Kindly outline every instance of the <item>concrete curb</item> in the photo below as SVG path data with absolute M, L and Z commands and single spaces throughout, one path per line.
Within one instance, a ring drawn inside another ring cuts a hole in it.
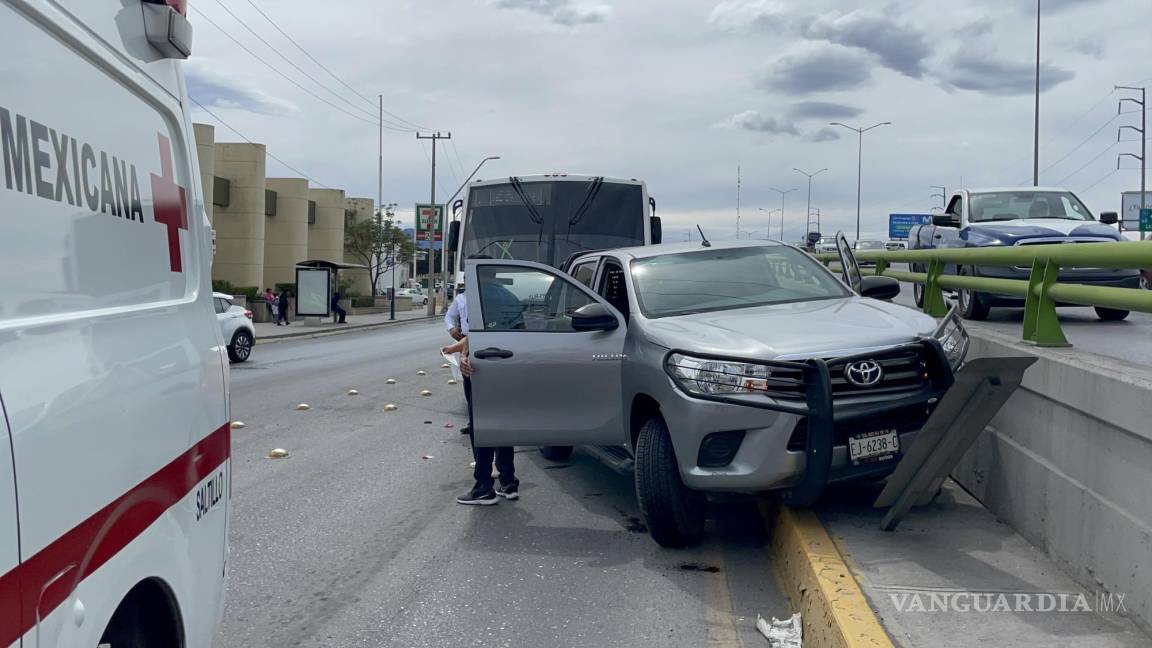
M 350 333 L 367 331 L 375 329 L 411 323 L 425 322 L 439 319 L 443 316 L 435 316 L 431 317 L 423 317 L 358 325 L 351 325 L 332 330 L 320 331 L 303 331 L 271 337 L 258 338 L 254 344 L 269 344 L 297 339 L 310 339 L 340 335 Z
M 766 519 L 770 520 L 771 557 L 781 589 L 791 598 L 793 611 L 801 613 L 804 644 L 832 648 L 894 648 L 893 644 L 865 597 L 846 561 L 816 515 L 809 511 L 780 506 L 764 506 Z

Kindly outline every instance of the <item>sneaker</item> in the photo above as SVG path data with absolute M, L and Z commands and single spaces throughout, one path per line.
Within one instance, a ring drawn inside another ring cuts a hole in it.
M 494 505 L 498 503 L 498 499 L 495 492 L 490 489 L 485 492 L 478 493 L 474 489 L 456 498 L 457 503 L 464 505 L 476 505 L 483 506 Z
M 518 484 L 512 484 L 507 486 L 501 486 L 496 490 L 495 494 L 508 500 L 515 500 L 519 499 Z

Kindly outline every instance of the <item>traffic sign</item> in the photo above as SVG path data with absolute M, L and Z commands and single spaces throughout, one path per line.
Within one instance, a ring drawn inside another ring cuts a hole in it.
M 1152 208 L 1145 208 L 1139 210 L 1139 229 L 1141 233 L 1152 232 Z

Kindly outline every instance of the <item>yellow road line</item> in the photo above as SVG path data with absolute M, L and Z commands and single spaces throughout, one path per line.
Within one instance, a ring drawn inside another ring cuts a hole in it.
M 778 581 L 792 602 L 793 611 L 801 613 L 804 631 L 804 645 L 825 648 L 892 648 L 893 644 L 869 604 L 845 560 L 819 520 L 813 512 L 780 506 L 776 511 L 768 511 L 766 516 L 771 522 L 771 555 Z

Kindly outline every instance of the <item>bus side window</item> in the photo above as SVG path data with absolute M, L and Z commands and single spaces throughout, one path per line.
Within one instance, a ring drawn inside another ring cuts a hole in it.
M 590 288 L 594 277 L 596 265 L 596 260 L 583 263 L 575 267 L 570 274 L 578 282 Z

